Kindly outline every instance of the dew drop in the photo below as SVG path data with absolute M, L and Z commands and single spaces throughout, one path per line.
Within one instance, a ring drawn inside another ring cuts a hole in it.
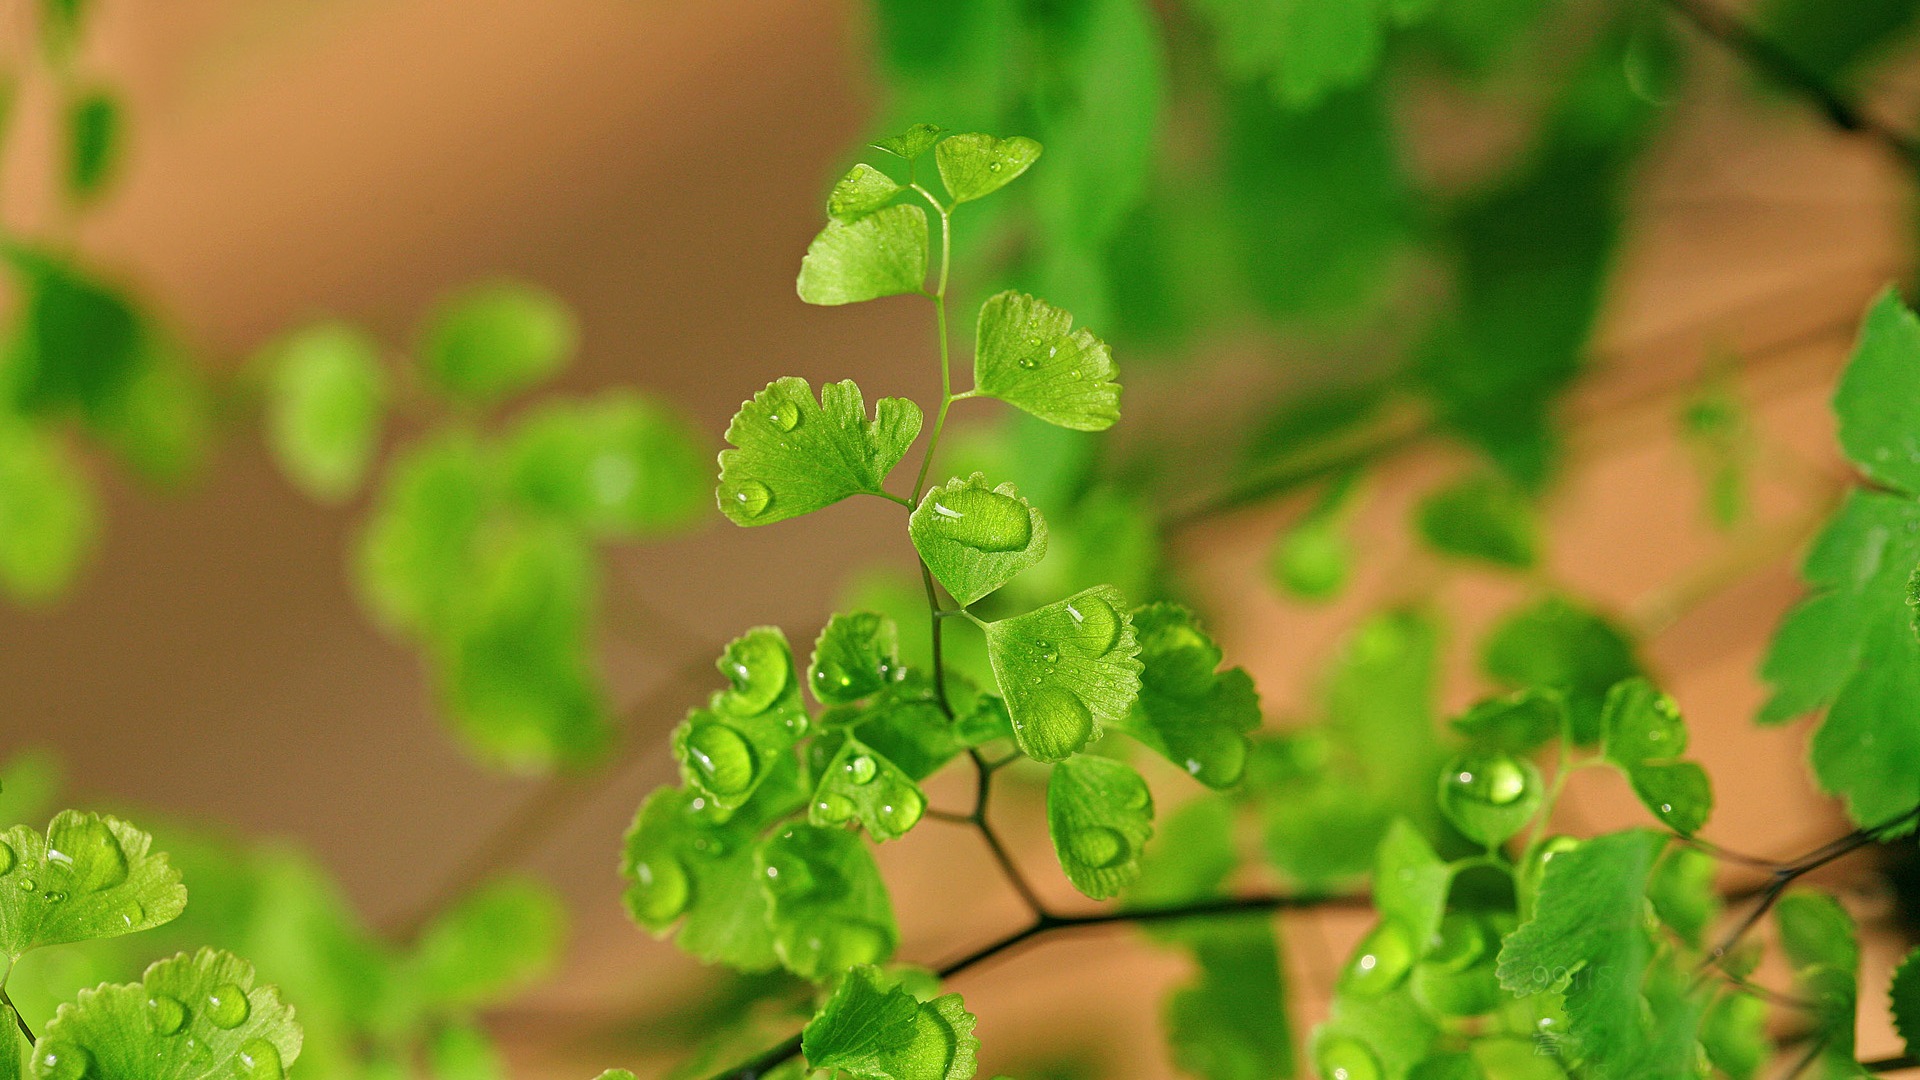
M 242 1044 L 238 1058 L 245 1080 L 283 1080 L 284 1068 L 278 1047 L 268 1040 L 255 1038 Z
M 222 1028 L 237 1028 L 246 1021 L 246 1015 L 252 1011 L 248 1005 L 245 992 L 230 982 L 224 982 L 213 988 L 213 994 L 207 994 L 207 1018 Z
M 1016 498 L 979 487 L 962 487 L 943 493 L 934 503 L 934 523 L 945 537 L 955 542 L 982 552 L 1008 552 L 1024 550 L 1032 540 L 1032 519 L 1028 507 Z
M 799 858 L 781 858 L 770 862 L 766 869 L 767 885 L 774 892 L 782 896 L 790 897 L 802 895 L 813 890 L 817 884 L 806 860 Z
M 20 879 L 18 886 L 22 891 L 31 892 L 37 888 L 37 882 L 30 877 Z
M 788 687 L 791 677 L 790 655 L 784 643 L 775 634 L 757 630 L 730 643 L 718 666 L 733 687 L 727 703 L 728 711 L 740 715 L 757 715 L 772 707 Z
M 780 431 L 787 432 L 793 431 L 801 422 L 801 415 L 797 404 L 791 401 L 782 400 L 772 403 L 769 407 L 768 419 L 771 425 Z
M 65 891 L 57 890 L 50 890 L 44 894 L 45 901 L 49 904 L 58 904 L 63 902 L 67 899 L 68 895 Z
M 838 701 L 852 689 L 854 680 L 851 674 L 841 665 L 832 661 L 822 661 L 815 666 L 812 673 L 813 686 L 816 696 L 822 701 Z
M 1070 692 L 1050 686 L 1039 686 L 1025 694 L 1025 707 L 1011 710 L 1012 719 L 1023 745 L 1032 756 L 1042 761 L 1058 761 L 1078 750 L 1092 734 L 1092 716 L 1086 705 Z
M 911 829 L 922 817 L 925 807 L 925 799 L 916 788 L 904 787 L 893 794 L 891 800 L 880 807 L 878 816 L 885 831 L 895 835 L 903 834 Z
M 17 863 L 17 858 L 12 847 L 0 840 L 0 876 L 9 873 Z
M 1111 867 L 1124 862 L 1129 855 L 1131 848 L 1126 838 L 1116 830 L 1102 826 L 1092 826 L 1074 831 L 1069 837 L 1067 846 L 1070 853 L 1075 860 L 1085 866 L 1096 869 Z
M 740 514 L 749 518 L 760 517 L 773 502 L 773 494 L 766 484 L 752 480 L 731 482 L 724 487 L 722 493 L 723 500 L 737 509 Z
M 1065 606 L 1076 627 L 1072 641 L 1076 648 L 1091 656 L 1101 656 L 1111 651 L 1118 640 L 1122 623 L 1120 616 L 1110 604 L 1096 596 L 1087 596 Z
M 752 785 L 755 772 L 754 755 L 746 740 L 730 727 L 716 722 L 698 724 L 689 732 L 685 742 L 688 758 L 702 785 L 717 795 L 725 796 L 745 793 Z
M 855 757 L 848 761 L 844 767 L 849 780 L 856 785 L 863 785 L 872 781 L 878 773 L 877 765 L 872 757 L 862 754 Z
M 1022 354 L 1017 361 L 1019 367 L 1026 370 L 1036 370 L 1039 366 L 1039 362 L 1037 357 L 1031 354 Z
M 165 1036 L 177 1034 L 185 1026 L 187 1015 L 186 1007 L 176 998 L 161 993 L 147 998 L 145 1005 L 145 1014 L 148 1025 L 155 1033 Z
M 853 802 L 846 796 L 836 793 L 829 793 L 816 802 L 813 808 L 811 817 L 814 824 L 829 825 L 844 823 L 854 817 L 857 810 Z
M 1048 640 L 1037 640 L 1035 644 L 1036 653 L 1042 661 L 1048 664 L 1056 663 L 1059 658 L 1058 649 Z
M 34 1056 L 35 1071 L 42 1080 L 79 1080 L 86 1075 L 92 1063 L 90 1055 L 84 1048 L 58 1039 L 44 1039 L 39 1043 Z
M 1002 166 L 999 161 L 992 161 L 988 163 L 987 167 L 990 172 L 997 172 L 1001 170 Z
M 650 926 L 664 925 L 682 913 L 687 907 L 691 891 L 688 874 L 680 862 L 670 855 L 656 854 L 636 862 L 634 875 L 635 885 L 628 895 L 630 909 L 639 921 Z
M 1324 1080 L 1380 1080 L 1383 1074 L 1377 1058 L 1364 1044 L 1350 1038 L 1334 1038 L 1324 1041 L 1316 1055 L 1316 1066 Z
M 247 1018 L 250 1012 L 250 1006 L 244 991 L 237 984 L 227 983 L 216 987 L 207 997 L 205 1014 L 210 1021 L 220 1028 L 231 1029 L 239 1027 Z
M 1382 920 L 1356 947 L 1339 978 L 1339 988 L 1343 992 L 1365 997 L 1379 996 L 1396 986 L 1406 975 L 1414 959 L 1413 945 L 1409 935 L 1397 923 Z
M 1450 777 L 1458 795 L 1491 806 L 1509 806 L 1526 794 L 1528 783 L 1527 774 L 1519 763 L 1505 754 L 1487 754 L 1463 760 Z

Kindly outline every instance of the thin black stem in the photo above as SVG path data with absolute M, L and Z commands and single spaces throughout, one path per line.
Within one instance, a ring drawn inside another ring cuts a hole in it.
M 1203 901 L 1167 907 L 1119 910 L 1083 915 L 1048 915 L 1037 918 L 1018 930 L 974 950 L 935 970 L 940 979 L 948 979 L 1057 931 L 1130 924 L 1147 924 L 1198 918 L 1266 913 L 1283 910 L 1366 903 L 1364 896 L 1306 896 L 1265 894 Z M 801 1054 L 802 1035 L 798 1034 L 734 1068 L 714 1075 L 713 1080 L 756 1080 Z
M 26 1021 L 12 1001 L 8 993 L 4 988 L 0 988 L 0 1007 L 4 1007 L 7 1011 L 11 1013 L 20 1032 L 31 1046 L 37 1043 L 37 1038 Z
M 1037 919 L 1046 920 L 1052 916 L 1036 891 L 1026 879 L 989 820 L 989 809 L 993 770 L 978 750 L 969 750 L 976 772 L 975 804 L 970 819 L 988 847 L 1006 880 Z
M 1821 112 L 1829 124 L 1842 131 L 1864 135 L 1875 139 L 1909 167 L 1920 165 L 1920 145 L 1910 135 L 1882 121 L 1786 49 L 1733 14 L 1705 0 L 1666 0 L 1668 6 L 1707 36 L 1723 44 L 1750 67 L 1787 90 L 1797 93 Z
M 1920 1068 L 1920 1058 L 1910 1054 L 1859 1062 L 1861 1069 L 1871 1073 L 1879 1073 Z

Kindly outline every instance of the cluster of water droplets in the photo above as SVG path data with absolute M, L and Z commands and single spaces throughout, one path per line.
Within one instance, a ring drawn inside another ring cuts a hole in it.
M 142 1008 L 147 1029 L 164 1041 L 151 1052 L 155 1060 L 181 1062 L 193 1071 L 204 1072 L 212 1066 L 214 1054 L 206 1039 L 194 1031 L 196 1017 L 215 1030 L 230 1031 L 240 1028 L 251 1016 L 251 1006 L 245 991 L 235 983 L 221 983 L 192 1005 L 166 992 L 149 993 Z M 36 1072 L 46 1080 L 78 1080 L 98 1076 L 93 1057 L 85 1048 L 54 1035 L 40 1041 L 35 1052 Z M 237 1051 L 235 1076 L 243 1080 L 282 1080 L 286 1072 L 278 1047 L 268 1039 L 256 1038 L 245 1041 Z
M 860 805 L 850 791 L 872 807 L 873 831 L 880 837 L 896 837 L 911 829 L 924 813 L 926 802 L 918 788 L 895 770 L 883 770 L 874 756 L 864 752 L 855 752 L 833 767 L 838 770 L 820 785 L 820 792 L 811 810 L 810 819 L 816 825 L 837 825 L 853 820 L 860 812 Z
M 732 687 L 716 697 L 712 711 L 698 712 L 691 718 L 684 742 L 687 762 L 701 787 L 719 797 L 744 796 L 758 784 L 764 767 L 752 741 L 724 717 L 757 722 L 782 702 L 793 680 L 791 656 L 784 642 L 772 633 L 757 631 L 731 643 L 720 664 Z M 808 722 L 804 708 L 783 708 L 777 720 L 787 739 L 797 739 L 807 731 Z
M 1070 690 L 1054 684 L 1051 677 L 1063 655 L 1093 660 L 1111 653 L 1118 644 L 1123 623 L 1121 614 L 1097 594 L 1076 597 L 1063 605 L 1060 618 L 1052 620 L 1051 636 L 1031 640 L 1031 686 L 1023 696 L 1024 717 L 1016 716 L 1048 756 L 1062 756 L 1077 749 L 1092 735 L 1093 717 L 1085 701 Z
M 88 816 L 75 823 L 62 823 L 36 866 L 20 858 L 13 845 L 0 839 L 0 885 L 9 884 L 22 894 L 33 894 L 51 908 L 67 903 L 71 897 L 109 890 L 127 881 L 130 867 L 124 849 L 105 822 Z M 129 930 L 145 921 L 145 912 L 136 901 L 128 900 L 113 914 Z

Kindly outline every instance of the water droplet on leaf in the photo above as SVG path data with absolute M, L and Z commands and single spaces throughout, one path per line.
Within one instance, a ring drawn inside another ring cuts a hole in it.
M 857 785 L 863 785 L 872 781 L 878 773 L 877 765 L 872 757 L 863 754 L 854 757 L 846 763 L 845 768 L 846 773 L 851 782 Z
M 942 493 L 935 503 L 935 523 L 943 535 L 956 542 L 982 552 L 1010 552 L 1024 550 L 1032 540 L 1032 520 L 1028 507 L 1017 499 L 997 492 L 976 487 L 962 487 Z
M 779 400 L 769 404 L 768 420 L 777 429 L 784 432 L 789 432 L 795 429 L 801 421 L 801 414 L 797 403 L 787 400 Z
M 178 999 L 162 994 L 149 996 L 145 1005 L 145 1013 L 149 1027 L 156 1033 L 164 1036 L 176 1034 L 184 1027 L 187 1017 L 187 1009 Z
M 638 861 L 635 867 L 635 886 L 629 894 L 629 902 L 635 915 L 641 922 L 653 926 L 665 925 L 684 911 L 690 898 L 691 888 L 686 870 L 678 860 L 669 855 L 658 854 Z
M 878 816 L 885 831 L 895 835 L 903 834 L 911 829 L 924 814 L 925 800 L 918 790 L 912 787 L 904 787 L 895 793 L 891 801 L 880 806 Z
M 1092 733 L 1092 716 L 1086 705 L 1070 692 L 1050 686 L 1039 686 L 1025 694 L 1025 708 L 1013 711 L 1012 717 L 1016 728 L 1022 736 L 1021 743 L 1039 760 L 1060 761 L 1083 746 Z
M 723 498 L 728 504 L 733 506 L 745 517 L 751 518 L 761 516 L 773 502 L 773 494 L 766 484 L 753 480 L 731 482 L 723 491 Z
M 1406 975 L 1413 963 L 1414 951 L 1410 936 L 1396 922 L 1382 921 L 1358 944 L 1340 976 L 1339 987 L 1342 992 L 1367 997 L 1379 996 L 1396 986 Z
M 718 666 L 733 687 L 726 704 L 727 711 L 740 715 L 756 716 L 772 707 L 788 687 L 791 677 L 790 657 L 783 640 L 770 632 L 756 631 L 730 643 Z
M 694 727 L 685 739 L 688 757 L 702 785 L 718 795 L 724 796 L 741 794 L 751 788 L 755 772 L 754 754 L 744 738 L 730 727 L 716 722 L 707 722 Z
M 90 1055 L 84 1048 L 56 1039 L 42 1039 L 34 1055 L 35 1070 L 43 1080 L 79 1080 L 86 1075 L 92 1063 Z
M 21 890 L 29 892 L 34 891 L 37 887 L 37 882 L 29 876 L 20 880 L 18 885 Z
M 813 809 L 813 819 L 816 824 L 828 825 L 845 823 L 855 815 L 857 809 L 851 800 L 845 796 L 837 793 L 831 793 L 818 800 Z
M 1316 1066 L 1324 1080 L 1381 1080 L 1382 1072 L 1376 1056 L 1363 1044 L 1350 1038 L 1334 1038 L 1324 1041 L 1316 1055 Z
M 1115 830 L 1102 826 L 1092 826 L 1074 831 L 1068 839 L 1068 850 L 1075 860 L 1088 867 L 1098 869 L 1110 867 L 1125 861 L 1130 853 L 1130 845 L 1124 836 Z
M 50 904 L 57 904 L 63 902 L 67 899 L 67 893 L 59 890 L 49 890 L 45 895 L 44 899 Z
M 244 1023 L 250 1012 L 250 1005 L 244 991 L 237 984 L 227 983 L 217 987 L 208 995 L 205 1014 L 212 1023 L 223 1029 L 233 1029 Z
M 1118 639 L 1121 627 L 1121 617 L 1110 604 L 1096 596 L 1087 596 L 1067 605 L 1066 610 L 1077 628 L 1072 642 L 1077 649 L 1090 656 L 1101 656 L 1111 651 Z
M 244 1043 L 239 1050 L 239 1062 L 244 1072 L 245 1080 L 283 1080 L 284 1069 L 280 1053 L 276 1045 L 266 1039 L 251 1039 Z

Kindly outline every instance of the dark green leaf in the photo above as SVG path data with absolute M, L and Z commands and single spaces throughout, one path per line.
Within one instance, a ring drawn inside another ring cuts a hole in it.
M 1632 645 L 1624 633 L 1606 618 L 1563 597 L 1553 597 L 1508 614 L 1494 628 L 1482 645 L 1481 664 L 1489 675 L 1508 684 L 1561 691 L 1565 695 L 1574 742 L 1590 746 L 1602 738 L 1601 713 L 1605 695 L 1616 682 L 1640 673 Z
M 739 407 L 725 434 L 734 448 L 721 451 L 718 499 L 721 510 L 739 526 L 763 525 L 812 512 L 856 493 L 883 494 L 885 479 L 921 431 L 922 411 L 910 400 L 886 397 L 876 402 L 874 419 L 868 420 L 861 391 L 851 380 L 823 385 L 817 403 L 807 381 L 788 376 L 774 382 Z
M 850 221 L 831 220 L 809 245 L 797 281 L 797 293 L 804 302 L 823 305 L 841 305 L 923 290 L 928 262 L 928 236 L 925 210 L 914 204 L 897 204 Z
M 1537 559 L 1538 531 L 1532 505 L 1523 493 L 1500 478 L 1480 476 L 1464 479 L 1427 496 L 1416 511 L 1419 530 L 1426 543 L 1443 554 L 1514 569 L 1529 569 Z
M 387 377 L 376 345 L 362 333 L 342 323 L 322 323 L 303 329 L 268 349 L 264 357 L 268 367 L 269 391 L 266 420 L 270 442 L 284 471 L 311 496 L 328 501 L 340 501 L 358 489 L 377 449 L 387 401 Z
M 20 292 L 11 354 L 1 366 L 21 408 L 30 413 L 62 413 L 76 410 L 91 417 L 107 413 L 137 380 L 146 357 L 146 331 L 139 313 L 120 291 L 76 265 L 46 251 L 9 244 L 1 250 L 17 276 Z
M 1099 431 L 1110 427 L 1119 417 L 1120 387 L 1109 347 L 1084 328 L 1073 330 L 1073 315 L 1026 294 L 1007 290 L 984 302 L 978 320 L 974 370 L 975 392 L 1003 400 L 1055 425 L 1082 431 Z
M 975 1075 L 978 1041 L 973 1035 L 974 1017 L 964 1010 L 959 994 L 948 994 L 922 1003 L 904 989 L 887 985 L 878 968 L 864 967 L 852 969 L 804 1031 L 802 1048 L 809 1067 L 845 1073 L 860 1080 L 968 1080 Z
M 1124 717 L 1140 687 L 1139 647 L 1121 595 L 1109 586 L 1100 586 L 1019 616 L 984 625 L 990 661 L 1007 706 L 1020 750 L 1036 760 L 1051 762 L 1068 758 L 1111 724 Z
M 489 405 L 547 379 L 566 366 L 576 347 L 578 332 L 572 314 L 557 297 L 527 283 L 504 281 L 469 286 L 441 300 L 426 317 L 419 334 L 419 360 L 430 381 L 450 399 L 467 404 Z
M 956 478 L 928 491 L 909 519 L 909 533 L 917 551 L 936 579 L 960 605 L 967 606 L 993 592 L 1045 557 L 1049 530 L 1039 510 L 1021 497 L 1011 483 L 989 488 L 984 475 L 977 472 L 965 480 Z
M 1139 855 L 1153 832 L 1153 802 L 1145 781 L 1129 765 L 1104 758 L 1080 755 L 1054 765 L 1047 788 L 1047 818 L 1055 852 L 1068 878 L 1079 891 L 1093 899 L 1107 899 L 1117 895 L 1140 875 Z
M 124 122 L 118 98 L 105 90 L 95 89 L 80 93 L 67 108 L 67 191 L 77 201 L 90 200 L 101 192 L 120 159 Z
M 1250 676 L 1240 667 L 1217 672 L 1223 653 L 1200 627 L 1192 611 L 1177 605 L 1157 602 L 1133 612 L 1134 631 L 1140 645 L 1141 689 L 1131 709 L 1119 727 L 1211 788 L 1227 788 L 1239 783 L 1251 747 L 1247 734 L 1262 723 L 1259 702 Z
M 768 901 L 774 948 L 784 967 L 805 978 L 820 982 L 857 966 L 884 962 L 898 945 L 898 931 L 880 872 L 857 834 L 840 829 L 794 824 L 760 843 L 755 862 Z
M 1908 954 L 1897 970 L 1890 987 L 1890 1002 L 1893 1022 L 1905 1043 L 1909 1056 L 1920 1054 L 1920 948 Z
M 1358 85 L 1369 77 L 1380 62 L 1386 9 L 1381 0 L 1353 0 L 1341 3 L 1319 3 L 1314 0 L 1206 0 L 1198 6 L 1216 22 L 1221 64 L 1232 76 L 1264 80 L 1278 99 L 1293 107 L 1308 107 L 1332 90 Z
M 1282 1080 L 1293 1075 L 1293 1043 L 1276 935 L 1268 920 L 1257 916 L 1208 921 L 1184 930 L 1183 939 L 1193 953 L 1199 972 L 1194 981 L 1173 991 L 1164 1006 L 1168 1039 L 1176 1066 L 1189 1075 L 1209 1080 Z

